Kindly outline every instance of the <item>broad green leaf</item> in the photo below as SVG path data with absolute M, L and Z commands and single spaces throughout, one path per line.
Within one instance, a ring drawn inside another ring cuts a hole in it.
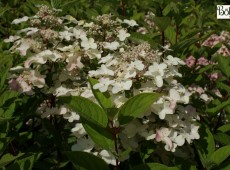
M 165 165 L 157 163 L 146 163 L 148 164 L 144 164 L 136 166 L 131 170 L 180 170 L 176 167 L 169 167 Z
M 66 97 L 60 97 L 60 100 L 67 104 L 68 106 L 76 112 L 80 114 L 80 116 L 81 116 L 91 122 L 103 127 L 107 127 L 108 119 L 108 118 L 104 110 L 99 106 L 95 103 L 88 99 L 80 96 L 68 96 Z
M 165 17 L 171 10 L 171 4 L 169 4 L 163 9 L 162 13 Z
M 170 25 L 171 21 L 172 20 L 168 17 L 154 17 L 153 20 L 156 25 L 161 31 L 165 31 L 168 26 Z
M 230 145 L 230 136 L 224 133 L 218 133 L 214 135 L 215 140 L 222 144 L 223 145 Z
M 9 100 L 17 97 L 19 93 L 15 91 L 4 91 L 0 96 L 1 100 L 0 101 L 0 107 L 4 105 L 2 104 L 6 104 L 4 103 L 7 102 Z
M 210 159 L 216 163 L 218 165 L 220 164 L 226 159 L 230 156 L 230 145 L 226 146 L 225 146 L 218 149 L 210 156 Z
M 228 92 L 229 95 L 230 93 L 230 89 L 229 85 L 226 84 L 222 82 L 217 82 L 216 84 L 218 88 L 224 90 Z
M 226 163 L 223 163 L 219 166 L 218 166 L 217 170 L 229 170 L 230 169 L 230 165 L 229 162 L 226 161 Z
M 97 89 L 93 89 L 93 86 L 98 83 L 98 80 L 94 79 L 89 77 L 88 79 L 91 86 L 91 88 L 95 97 L 101 106 L 106 109 L 108 108 L 112 108 L 113 106 L 112 100 L 111 100 L 109 92 L 105 92 L 103 93 L 101 92 Z
M 10 129 L 10 125 L 9 121 L 10 123 L 9 119 L 2 119 L 1 117 L 0 122 L 0 134 L 4 134 L 8 133 L 8 132 Z
M 196 151 L 197 151 L 201 161 L 203 165 L 203 167 L 206 167 L 212 163 L 207 161 L 211 154 L 214 153 L 215 149 L 215 142 L 213 136 L 208 127 L 201 126 L 200 131 L 199 129 L 200 136 L 203 136 L 199 140 L 194 142 L 195 143 Z
M 168 37 L 168 40 L 172 43 L 170 44 L 175 44 L 176 42 L 176 33 L 175 29 L 171 26 L 169 26 L 165 31 L 165 35 L 167 39 Z
M 4 84 L 8 74 L 8 72 L 12 65 L 12 56 L 8 54 L 1 54 L 0 57 L 0 71 L 1 69 L 0 76 L 0 88 L 3 87 L 3 83 Z
M 213 68 L 213 65 L 208 65 L 206 66 L 205 66 L 199 69 L 198 73 L 201 74 Z
M 215 114 L 219 112 L 219 111 L 229 105 L 230 105 L 230 100 L 228 101 L 226 101 L 220 104 L 215 107 L 209 108 L 206 109 L 206 112 L 210 114 Z
M 9 106 L 8 107 L 3 116 L 5 118 L 11 118 L 12 117 L 14 112 L 15 112 L 16 103 L 13 103 Z
M 10 154 L 7 154 L 3 155 L 1 159 L 0 160 L 0 168 L 1 168 L 7 165 L 16 159 L 22 156 L 23 154 L 24 156 L 24 153 L 20 153 L 16 156 L 14 156 Z
M 114 150 L 115 146 L 114 145 L 114 139 L 112 134 L 109 128 L 103 128 L 92 123 L 84 119 L 80 119 L 82 120 L 82 124 L 87 133 L 94 142 L 99 146 L 105 149 L 112 150 Z
M 107 165 L 105 161 L 94 155 L 89 153 L 78 151 L 74 151 L 70 152 L 63 152 L 69 159 L 72 163 L 76 169 L 81 170 L 95 170 L 93 169 L 102 170 L 110 170 L 109 166 Z
M 230 123 L 228 124 L 226 124 L 218 128 L 217 130 L 223 132 L 224 133 L 230 131 Z
M 220 56 L 219 55 L 217 59 L 218 61 L 218 65 L 221 71 L 229 78 L 230 76 L 230 59 L 226 57 Z
M 2 135 L 1 133 L 0 137 L 1 135 L 0 144 L 0 153 L 3 153 L 7 148 L 10 142 L 13 142 L 11 141 L 15 138 L 7 137 L 3 137 L 1 136 L 5 136 L 7 135 Z
M 131 98 L 125 103 L 123 104 L 119 110 L 118 114 L 118 118 L 119 122 L 121 125 L 126 124 L 133 120 L 135 118 L 142 114 L 149 108 L 151 104 L 157 100 L 161 95 L 162 94 L 156 93 L 141 93 Z
M 24 169 L 28 170 L 32 170 L 33 168 L 33 164 L 38 160 L 42 153 L 27 153 L 25 154 L 19 158 L 11 165 L 6 169 L 11 170 L 26 170 Z

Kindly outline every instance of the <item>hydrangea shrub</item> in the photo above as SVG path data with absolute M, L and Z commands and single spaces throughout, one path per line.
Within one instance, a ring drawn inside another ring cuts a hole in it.
M 70 149 L 84 155 L 81 151 L 88 152 L 101 158 L 108 164 L 118 167 L 119 163 L 128 159 L 131 152 L 138 152 L 143 142 L 148 141 L 153 145 L 163 144 L 165 151 L 174 152 L 186 143 L 190 144 L 196 139 L 200 139 L 198 122 L 199 117 L 189 99 L 193 92 L 185 87 L 177 80 L 183 76 L 178 69 L 186 64 L 191 68 L 195 65 L 192 57 L 184 61 L 171 55 L 163 56 L 164 51 L 152 49 L 150 44 L 144 41 L 136 42 L 132 40 L 131 35 L 138 30 L 138 25 L 135 20 L 120 19 L 110 14 L 106 14 L 95 17 L 92 21 L 78 20 L 70 16 L 58 17 L 58 9 L 51 9 L 43 4 L 35 16 L 16 19 L 11 24 L 23 24 L 27 27 L 18 31 L 16 35 L 10 37 L 4 41 L 12 44 L 11 52 L 19 55 L 21 63 L 10 69 L 9 78 L 9 87 L 24 95 L 33 96 L 41 96 L 42 100 L 37 107 L 36 113 L 44 119 L 50 119 L 61 116 L 69 122 L 72 127 L 71 132 L 76 137 L 76 141 Z M 196 65 L 205 65 L 205 61 L 200 58 Z M 71 154 L 67 153 L 68 158 L 72 158 Z

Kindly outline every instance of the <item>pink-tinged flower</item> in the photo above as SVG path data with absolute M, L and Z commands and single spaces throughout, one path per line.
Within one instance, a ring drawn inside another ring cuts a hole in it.
M 212 35 L 202 43 L 202 46 L 214 47 L 214 46 L 220 42 L 221 42 L 222 39 L 218 36 L 218 35 L 214 34 Z
M 196 92 L 197 92 L 201 95 L 204 91 L 205 90 L 201 87 L 197 87 Z
M 194 66 L 196 61 L 196 60 L 193 56 L 189 56 L 185 61 L 186 65 L 190 68 Z
M 10 79 L 12 80 L 8 81 L 10 88 L 13 90 L 19 91 L 20 87 L 20 85 L 18 81 L 14 79 Z
M 27 81 L 26 83 L 26 79 L 25 81 L 22 76 L 20 76 L 15 80 L 13 80 L 9 82 L 11 84 L 9 84 L 12 89 L 17 91 L 21 93 L 26 93 L 28 95 L 33 95 L 34 93 L 32 89 L 32 87 Z
M 197 61 L 196 65 L 201 65 L 205 66 L 209 64 L 209 62 L 206 58 L 202 57 L 200 57 Z
M 75 56 L 71 56 L 73 57 L 69 57 L 68 60 L 67 70 L 70 71 L 71 71 L 76 68 L 80 68 L 79 69 L 83 68 L 84 65 L 81 63 L 81 56 L 76 56 L 78 57 Z
M 209 76 L 209 77 L 211 81 L 215 81 L 219 78 L 219 74 L 217 73 L 211 73 Z
M 169 138 L 169 136 L 171 132 L 172 131 L 168 128 L 163 128 L 165 127 L 158 129 L 156 131 L 156 136 L 155 138 L 157 142 L 163 141 L 161 142 L 163 142 L 170 148 L 174 147 L 173 146 L 172 140 Z
M 220 46 L 222 47 L 217 51 L 217 55 L 218 54 L 228 57 L 230 56 L 230 52 L 226 46 L 224 45 Z

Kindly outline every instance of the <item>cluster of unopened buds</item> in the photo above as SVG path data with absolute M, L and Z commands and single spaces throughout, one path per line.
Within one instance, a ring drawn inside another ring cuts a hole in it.
M 161 59 L 162 53 L 156 50 L 152 50 L 150 46 L 147 42 L 137 44 L 127 40 L 131 35 L 128 30 L 135 30 L 137 23 L 133 20 L 121 20 L 109 14 L 102 15 L 95 18 L 94 22 L 87 23 L 83 20 L 77 20 L 71 16 L 59 17 L 55 16 L 57 11 L 48 8 L 43 5 L 34 17 L 24 17 L 13 21 L 13 24 L 30 21 L 31 27 L 19 31 L 18 35 L 10 37 L 4 41 L 14 43 L 10 50 L 14 53 L 19 53 L 24 61 L 21 65 L 12 68 L 9 77 L 9 83 L 11 88 L 27 95 L 33 95 L 37 93 L 42 93 L 49 97 L 37 108 L 37 112 L 44 118 L 48 118 L 52 115 L 61 115 L 71 123 L 75 122 L 75 127 L 71 130 L 77 138 L 77 143 L 71 147 L 74 150 L 79 150 L 88 152 L 92 152 L 96 155 L 101 156 L 106 162 L 115 165 L 115 158 L 111 152 L 106 150 L 102 150 L 95 146 L 94 142 L 89 138 L 80 121 L 80 116 L 65 106 L 59 106 L 53 104 L 58 96 L 64 96 L 68 95 L 85 97 L 96 102 L 93 94 L 88 82 L 87 78 L 92 77 L 98 80 L 98 83 L 93 86 L 93 89 L 110 93 L 115 106 L 119 107 L 128 100 L 127 94 L 135 95 L 145 92 L 161 92 L 163 95 L 156 102 L 152 104 L 151 108 L 129 124 L 120 127 L 116 116 L 113 121 L 115 127 L 120 128 L 119 138 L 122 143 L 118 146 L 120 151 L 131 148 L 135 151 L 138 147 L 140 142 L 144 140 L 155 140 L 157 142 L 164 142 L 166 150 L 174 152 L 177 146 L 183 146 L 186 141 L 190 144 L 193 140 L 199 138 L 197 121 L 196 109 L 189 105 L 189 97 L 191 93 L 175 79 L 182 76 L 177 69 L 182 65 L 186 64 L 178 58 L 169 55 L 165 59 Z M 53 21 L 48 22 L 49 18 Z

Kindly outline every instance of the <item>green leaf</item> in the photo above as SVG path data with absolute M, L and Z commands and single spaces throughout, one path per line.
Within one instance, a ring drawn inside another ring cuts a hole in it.
M 226 84 L 222 82 L 217 82 L 216 84 L 218 88 L 224 90 L 228 92 L 229 95 L 230 93 L 230 89 L 229 85 Z
M 101 92 L 97 89 L 93 89 L 93 86 L 98 83 L 98 80 L 94 79 L 89 77 L 88 79 L 91 86 L 91 88 L 95 97 L 101 106 L 106 109 L 108 108 L 112 108 L 113 106 L 112 100 L 111 100 L 109 92 L 105 92 L 103 93 Z
M 13 99 L 17 97 L 19 93 L 15 91 L 9 91 L 11 90 L 7 91 L 4 91 L 0 96 L 1 100 L 0 101 L 0 107 L 4 105 L 5 103 L 6 102 L 11 99 Z
M 50 1 L 52 8 L 54 8 L 58 9 L 59 8 L 61 4 L 61 0 L 51 0 L 51 3 Z
M 168 17 L 154 17 L 153 20 L 156 25 L 161 31 L 165 31 L 168 26 L 170 25 L 171 21 L 172 20 Z
M 4 167 L 16 159 L 22 156 L 23 154 L 24 156 L 24 153 L 20 153 L 16 156 L 14 156 L 10 154 L 7 154 L 3 155 L 1 159 L 0 160 L 0 168 Z
M 171 4 L 169 4 L 163 9 L 162 13 L 165 17 L 171 10 Z
M 217 130 L 223 132 L 224 133 L 230 131 L 230 124 L 225 124 L 227 125 L 224 125 L 218 128 Z
M 175 44 L 176 42 L 176 33 L 175 29 L 171 26 L 169 26 L 165 31 L 165 35 L 167 39 L 168 37 L 168 40 L 172 43 L 170 44 Z
M 183 50 L 189 47 L 200 40 L 202 39 L 200 38 L 193 37 L 188 39 L 183 40 L 176 44 L 175 49 L 175 51 L 178 51 Z
M 146 163 L 148 164 L 144 164 L 136 166 L 131 170 L 180 170 L 176 167 L 169 167 L 165 165 L 157 163 Z
M 4 84 L 8 74 L 9 69 L 12 67 L 12 56 L 8 54 L 1 54 L 0 57 L 0 71 L 1 69 L 0 76 L 0 88 L 3 87 L 3 83 Z
M 213 65 L 206 65 L 208 66 L 204 66 L 204 67 L 199 69 L 198 73 L 201 74 L 207 71 L 212 69 L 213 67 Z
M 230 136 L 224 133 L 218 133 L 214 135 L 215 140 L 222 144 L 223 145 L 230 145 Z
M 230 100 L 228 101 L 226 101 L 220 104 L 215 107 L 209 108 L 206 109 L 206 112 L 210 114 L 216 114 L 222 109 L 229 105 L 230 105 Z
M 112 150 L 114 150 L 115 146 L 114 145 L 114 141 L 113 136 L 110 131 L 110 129 L 104 128 L 103 128 L 92 123 L 84 119 L 80 119 L 82 120 L 82 124 L 87 133 L 94 142 L 99 146 L 105 149 Z
M 110 170 L 110 169 L 106 163 L 105 162 L 105 161 L 94 155 L 89 153 L 77 151 L 73 151 L 71 152 L 63 152 L 69 159 L 72 163 L 76 169 L 81 170 L 91 170 L 95 169 L 100 170 Z
M 218 59 L 218 65 L 221 71 L 229 78 L 230 76 L 230 62 L 229 58 L 221 56 L 218 56 L 217 61 Z
M 6 11 L 10 10 L 11 9 L 8 5 L 7 3 L 7 6 L 3 7 L 0 7 L 0 17 L 2 17 Z
M 33 168 L 33 164 L 38 160 L 42 153 L 29 153 L 25 154 L 18 159 L 11 165 L 6 169 L 9 170 L 26 170 L 24 169 L 28 170 L 32 170 Z
M 218 149 L 210 156 L 210 159 L 216 163 L 218 165 L 220 164 L 226 159 L 230 156 L 230 145 L 226 146 L 225 146 Z
M 65 97 L 60 97 L 59 99 L 65 103 L 72 109 L 76 112 L 80 114 L 79 115 L 91 122 L 103 127 L 106 127 L 108 122 L 108 118 L 104 110 L 99 106 L 90 100 L 86 98 L 79 96 L 69 96 Z
M 123 104 L 119 110 L 118 114 L 118 118 L 119 122 L 121 125 L 126 124 L 133 120 L 135 118 L 142 114 L 149 108 L 151 104 L 157 100 L 161 95 L 162 94 L 156 93 L 141 93 L 131 98 L 125 103 Z
M 212 134 L 208 128 L 208 127 L 201 126 L 200 131 L 199 129 L 200 136 L 203 136 L 199 140 L 194 142 L 195 144 L 195 146 L 201 161 L 203 165 L 203 167 L 207 167 L 210 162 L 208 162 L 208 159 L 213 152 L 214 154 L 215 148 L 215 142 Z

